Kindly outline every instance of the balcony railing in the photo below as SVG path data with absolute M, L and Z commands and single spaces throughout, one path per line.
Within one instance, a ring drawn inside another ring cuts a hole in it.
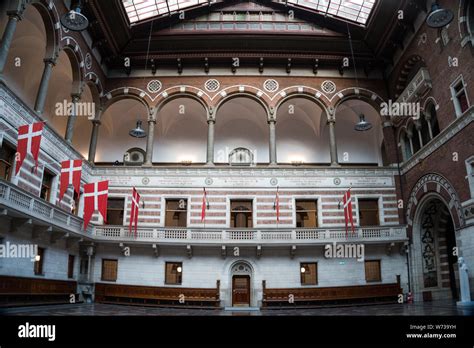
M 73 232 L 78 234 L 91 236 L 92 229 L 90 226 L 86 232 L 83 231 L 83 220 L 75 215 L 71 214 L 48 202 L 3 180 L 0 180 L 0 206 L 4 207 L 8 210 L 12 210 L 16 211 L 18 216 L 28 217 L 34 219 L 37 225 L 51 226 L 65 232 Z
M 96 240 L 111 241 L 119 241 L 150 242 L 164 244 L 237 244 L 296 244 L 325 244 L 335 242 L 368 243 L 397 242 L 408 240 L 405 227 L 401 226 L 384 226 L 356 228 L 354 234 L 350 233 L 346 236 L 345 230 L 341 229 L 282 229 L 276 230 L 244 229 L 240 230 L 232 229 L 154 228 L 139 227 L 136 235 L 129 232 L 128 226 L 94 226 L 93 234 Z
M 383 226 L 356 228 L 355 233 L 346 235 L 344 228 L 290 229 L 267 230 L 261 229 L 221 229 L 167 228 L 138 227 L 136 237 L 134 233 L 130 234 L 128 226 L 89 226 L 86 232 L 82 231 L 83 220 L 34 195 L 19 188 L 4 180 L 0 180 L 0 206 L 16 212 L 15 216 L 32 218 L 37 225 L 51 226 L 55 229 L 78 234 L 100 241 L 113 241 L 124 242 L 129 241 L 168 244 L 242 244 L 323 244 L 348 241 L 353 242 L 373 243 L 403 241 L 407 240 L 406 228 L 402 226 Z
M 411 102 L 420 96 L 422 96 L 427 90 L 432 88 L 432 83 L 431 78 L 427 69 L 425 68 L 421 68 L 409 83 L 405 89 L 397 100 L 397 103 L 404 103 Z

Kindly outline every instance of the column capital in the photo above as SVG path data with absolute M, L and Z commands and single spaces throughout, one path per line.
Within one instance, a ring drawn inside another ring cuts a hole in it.
M 209 125 L 209 122 L 214 122 L 215 124 L 216 117 L 215 112 L 215 108 L 214 106 L 210 106 L 207 113 L 207 122 Z
M 268 118 L 267 123 L 270 124 L 276 124 L 276 118 L 272 117 L 274 118 Z
M 385 121 L 384 121 L 382 125 L 383 128 L 388 128 L 393 127 L 393 123 L 389 120 Z
M 19 21 L 23 19 L 24 10 L 26 9 L 22 8 L 21 10 L 13 10 L 7 11 L 7 13 L 8 17 L 12 19 L 17 19 L 15 20 Z
M 269 111 L 268 109 L 267 122 L 268 124 L 272 123 L 276 123 L 276 110 L 274 106 L 270 106 Z
M 49 64 L 50 65 L 55 66 L 57 62 L 57 57 L 52 57 L 50 58 L 44 58 L 43 60 L 45 64 Z
M 71 93 L 72 102 L 75 103 L 79 101 L 81 99 L 82 95 L 83 94 L 77 93 L 73 93 L 72 95 Z
M 419 131 L 422 127 L 420 120 L 415 120 L 414 123 L 416 130 Z

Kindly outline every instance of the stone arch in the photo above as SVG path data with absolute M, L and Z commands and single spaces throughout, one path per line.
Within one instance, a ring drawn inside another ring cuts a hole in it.
M 56 59 L 59 53 L 60 39 L 60 26 L 57 24 L 60 23 L 58 13 L 53 10 L 55 4 L 51 1 L 39 0 L 34 0 L 28 3 L 36 8 L 42 17 L 46 32 L 47 41 L 46 46 L 46 54 L 45 58 L 51 58 Z
M 408 228 L 408 235 L 412 238 L 413 228 L 413 222 L 415 219 L 415 215 L 417 208 L 424 197 L 429 194 L 435 194 L 441 197 L 443 201 L 449 209 L 455 227 L 459 229 L 465 225 L 464 217 L 462 211 L 461 203 L 458 195 L 451 183 L 442 175 L 435 173 L 425 174 L 422 178 L 421 177 L 413 187 L 409 196 L 406 213 Z
M 80 94 L 82 90 L 83 86 L 83 67 L 80 65 L 83 65 L 81 58 L 78 55 L 78 51 L 74 48 L 79 46 L 67 45 L 61 48 L 61 51 L 64 51 L 68 57 L 71 65 L 73 78 L 72 94 Z
M 137 93 L 142 90 L 135 88 L 122 88 L 111 91 L 106 94 L 106 98 L 101 105 L 102 109 L 101 115 L 103 115 L 110 106 L 117 102 L 121 100 L 128 99 L 133 99 L 138 101 L 145 106 L 149 114 L 152 109 L 150 104 L 142 93 Z
M 454 226 L 455 222 L 453 214 L 449 207 L 449 203 L 442 192 L 430 192 L 425 193 L 420 199 L 413 216 L 414 223 L 410 232 L 410 264 L 412 285 L 415 301 L 423 301 L 424 292 L 432 293 L 433 299 L 444 299 L 457 297 L 457 291 L 460 285 L 455 279 L 456 257 L 452 257 L 448 251 L 460 244 L 457 239 Z
M 195 99 L 197 101 L 208 111 L 210 108 L 211 103 L 211 99 L 207 93 L 200 89 L 192 86 L 184 85 L 179 85 L 168 88 L 161 92 L 158 96 L 154 98 L 149 98 L 152 100 L 152 104 L 155 108 L 155 114 L 167 103 L 175 98 L 184 97 Z
M 229 305 L 232 305 L 233 275 L 248 275 L 250 278 L 250 306 L 256 306 L 258 302 L 258 290 L 259 286 L 257 276 L 256 278 L 255 266 L 250 261 L 241 259 L 230 263 L 227 267 L 226 273 L 228 276 L 228 287 L 227 292 L 229 301 Z M 241 266 L 243 269 L 239 270 Z
M 98 92 L 97 99 L 97 104 L 100 104 L 100 99 L 104 96 L 104 92 L 103 85 L 100 79 L 96 73 L 92 72 L 88 72 L 84 77 L 84 83 L 88 84 L 89 85 L 93 85 L 94 87 L 93 89 Z
M 153 117 L 156 121 L 157 117 L 157 114 L 169 103 L 177 99 L 184 98 L 191 99 L 198 102 L 204 109 L 207 115 L 209 112 L 209 106 L 205 99 L 200 97 L 196 94 L 187 92 L 177 92 L 179 93 L 174 93 L 165 97 L 161 98 L 159 103 L 158 104 L 154 104 L 155 106 L 153 114 Z
M 469 0 L 460 0 L 459 4 L 458 15 L 458 27 L 461 39 L 461 46 L 464 47 L 470 44 L 471 48 L 474 48 L 474 18 L 469 18 L 469 14 L 474 12 L 474 4 Z
M 212 101 L 212 105 L 217 113 L 220 107 L 230 100 L 240 97 L 244 97 L 252 99 L 261 105 L 265 111 L 267 115 L 270 115 L 270 111 L 274 112 L 274 110 L 271 106 L 271 99 L 264 92 L 257 88 L 252 86 L 243 85 L 241 86 L 234 86 L 228 87 L 223 90 L 217 95 L 216 94 L 217 99 Z
M 283 90 L 285 94 L 283 97 L 280 92 L 275 100 L 273 100 L 273 104 L 275 109 L 275 114 L 277 113 L 280 106 L 284 103 L 291 99 L 296 98 L 303 98 L 312 101 L 320 107 L 327 113 L 330 106 L 330 101 L 323 93 L 316 89 L 310 87 L 304 86 L 292 86 L 294 87 L 289 87 Z
M 342 90 L 333 97 L 331 101 L 331 105 L 334 109 L 335 112 L 339 106 L 346 101 L 355 99 L 359 99 L 365 101 L 373 107 L 380 113 L 382 107 L 382 103 L 386 103 L 384 99 L 376 93 L 370 90 L 363 88 L 351 88 L 353 87 Z M 382 117 L 381 114 L 382 119 L 388 117 Z
M 283 98 L 281 98 L 275 109 L 275 114 L 276 124 L 275 128 L 276 144 L 276 151 L 278 155 L 278 164 L 298 162 L 310 164 L 326 164 L 330 163 L 330 133 L 328 121 L 330 116 L 328 112 L 327 105 L 322 102 L 312 93 L 293 93 Z

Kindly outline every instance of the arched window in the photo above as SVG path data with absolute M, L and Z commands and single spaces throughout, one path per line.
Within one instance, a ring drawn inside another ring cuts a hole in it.
M 405 131 L 403 131 L 400 137 L 400 143 L 403 159 L 405 161 L 409 159 L 413 154 L 411 150 L 410 141 Z
M 433 103 L 429 103 L 425 111 L 424 117 L 430 128 L 431 132 L 431 138 L 433 138 L 437 136 L 440 132 L 439 124 L 438 123 L 436 107 Z
M 431 136 L 430 129 L 429 120 L 426 119 L 426 115 L 423 115 L 420 121 L 421 121 L 421 130 L 422 142 L 423 142 L 422 146 L 424 146 L 429 143 L 432 137 Z
M 421 147 L 418 131 L 415 126 L 416 125 L 412 124 L 409 129 L 409 139 L 411 135 L 411 141 L 413 145 L 413 153 L 415 153 L 419 151 Z

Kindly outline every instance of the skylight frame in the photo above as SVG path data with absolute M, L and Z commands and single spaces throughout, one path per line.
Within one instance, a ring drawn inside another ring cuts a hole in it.
M 363 26 L 367 25 L 376 7 L 378 0 L 281 0 L 278 2 L 304 9 L 308 9 L 334 18 L 354 23 Z
M 135 24 L 140 22 L 158 17 L 166 16 L 184 10 L 199 6 L 212 4 L 217 0 L 142 0 L 122 0 L 122 4 L 130 24 Z

